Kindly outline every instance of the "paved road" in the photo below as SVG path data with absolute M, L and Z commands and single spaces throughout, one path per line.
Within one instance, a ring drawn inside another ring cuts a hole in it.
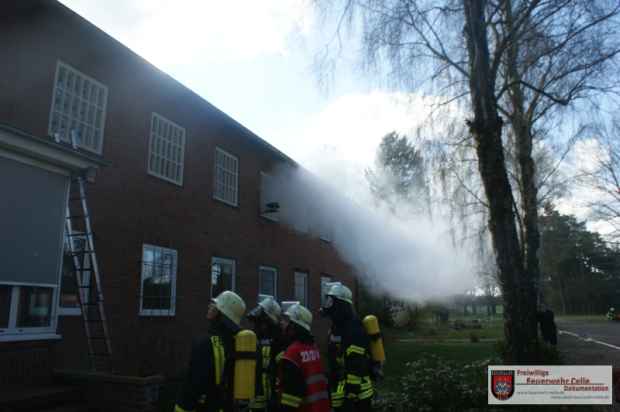
M 556 322 L 559 331 L 558 344 L 559 349 L 564 355 L 568 363 L 581 364 L 610 364 L 616 367 L 620 367 L 620 322 L 611 322 L 604 320 L 560 320 Z
M 620 322 L 613 322 L 602 319 L 600 320 L 562 320 L 557 322 L 559 329 L 569 331 L 577 334 L 585 338 L 589 338 L 608 343 L 609 344 L 620 347 Z

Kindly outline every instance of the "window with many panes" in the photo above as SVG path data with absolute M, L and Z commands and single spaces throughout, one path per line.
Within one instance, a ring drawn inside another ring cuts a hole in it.
M 212 297 L 216 297 L 220 292 L 227 290 L 235 290 L 236 281 L 235 277 L 236 273 L 236 260 L 219 257 L 212 257 L 211 274 L 211 293 Z
M 259 295 L 268 295 L 273 297 L 277 300 L 277 269 L 272 267 L 264 266 L 259 266 Z
M 184 154 L 185 140 L 185 129 L 171 121 L 156 113 L 152 113 L 149 146 L 149 150 L 148 173 L 181 186 L 183 182 Z
M 300 302 L 304 306 L 308 307 L 307 290 L 308 274 L 305 272 L 296 271 L 294 274 L 294 292 L 295 300 Z
M 231 154 L 219 148 L 216 148 L 215 155 L 215 171 L 214 194 L 214 198 L 233 206 L 238 206 L 238 183 L 239 165 L 238 158 Z
M 177 251 L 175 250 L 162 247 L 144 244 L 142 254 L 141 292 L 140 301 L 140 315 L 151 316 L 175 316 L 176 289 L 177 261 Z
M 65 63 L 58 62 L 52 100 L 49 125 L 49 134 L 65 142 L 71 142 L 71 134 L 73 134 L 79 147 L 100 154 L 102 151 L 107 100 L 107 87 Z

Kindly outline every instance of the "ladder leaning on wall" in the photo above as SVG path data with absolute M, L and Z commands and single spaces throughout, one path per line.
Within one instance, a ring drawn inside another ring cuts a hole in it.
M 88 354 L 91 370 L 105 372 L 112 372 L 111 357 L 112 351 L 110 337 L 104 307 L 104 301 L 98 264 L 94 246 L 93 234 L 86 197 L 85 180 L 83 176 L 75 176 L 71 178 L 68 202 L 66 210 L 65 235 L 68 251 L 67 255 L 71 257 L 74 277 L 78 290 L 78 300 L 84 325 L 88 346 Z M 74 132 L 70 134 L 72 147 L 77 150 L 77 138 Z M 56 142 L 60 141 L 56 135 Z

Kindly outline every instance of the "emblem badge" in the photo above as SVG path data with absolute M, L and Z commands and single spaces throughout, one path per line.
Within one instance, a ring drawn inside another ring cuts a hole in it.
M 494 396 L 499 400 L 507 400 L 513 395 L 514 391 L 514 378 L 515 372 L 512 370 L 492 370 L 491 373 L 491 391 Z

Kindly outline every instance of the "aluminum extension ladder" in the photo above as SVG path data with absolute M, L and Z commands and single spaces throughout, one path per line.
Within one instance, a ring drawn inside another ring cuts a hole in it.
M 66 209 L 65 236 L 65 244 L 72 259 L 74 276 L 78 290 L 78 298 L 88 344 L 88 353 L 91 371 L 112 372 L 112 365 L 111 360 L 112 350 L 109 332 L 104 307 L 104 300 L 96 252 L 94 246 L 93 234 L 86 197 L 85 180 L 83 176 L 75 176 L 71 178 L 68 202 Z M 71 146 L 77 150 L 77 141 L 75 133 L 71 133 Z M 58 136 L 55 141 L 59 142 Z

